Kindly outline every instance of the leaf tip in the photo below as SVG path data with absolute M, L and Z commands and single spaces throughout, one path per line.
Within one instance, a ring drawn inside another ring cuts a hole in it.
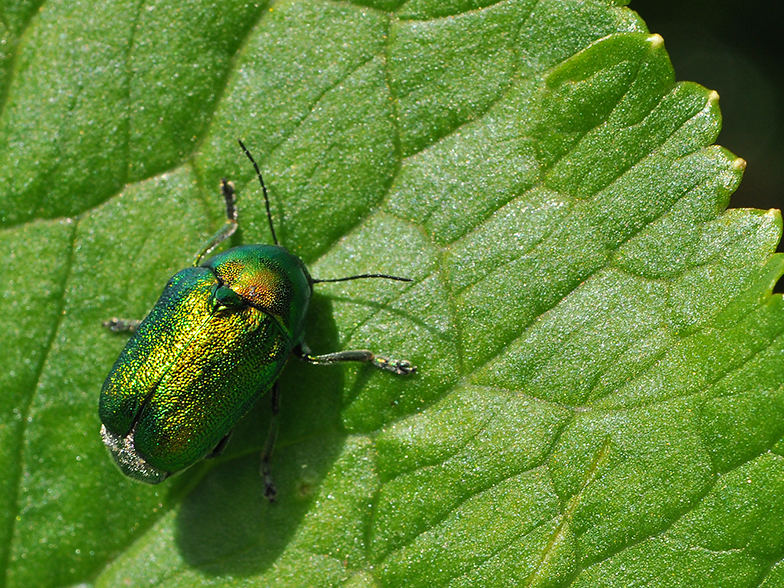
M 651 35 L 646 39 L 648 43 L 650 43 L 652 49 L 658 49 L 664 45 L 664 39 L 660 34 L 656 33 Z
M 742 171 L 746 169 L 747 163 L 745 159 L 738 157 L 736 157 L 732 163 L 731 167 L 733 171 Z

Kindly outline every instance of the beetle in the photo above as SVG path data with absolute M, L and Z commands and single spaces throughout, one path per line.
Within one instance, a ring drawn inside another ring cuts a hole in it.
M 368 278 L 379 278 L 407 282 L 411 279 L 384 274 L 365 274 L 334 279 L 313 279 L 302 261 L 279 244 L 274 228 L 267 191 L 258 165 L 243 143 L 238 142 L 254 167 L 263 192 L 273 245 L 254 244 L 235 247 L 201 261 L 239 228 L 233 183 L 221 180 L 227 220 L 199 251 L 192 266 L 180 271 L 170 279 L 152 310 L 142 322 L 114 319 L 103 324 L 114 331 L 129 331 L 133 333 L 107 376 L 100 393 L 99 408 L 102 440 L 124 475 L 153 485 L 205 458 L 219 454 L 225 446 L 232 429 L 261 396 L 272 389 L 272 425 L 261 457 L 266 495 L 272 502 L 276 493 L 269 466 L 277 430 L 275 418 L 279 409 L 279 375 L 291 354 L 312 364 L 331 364 L 341 362 L 363 362 L 404 376 L 417 370 L 409 361 L 387 358 L 366 350 L 349 350 L 313 356 L 304 340 L 304 323 L 314 284 Z

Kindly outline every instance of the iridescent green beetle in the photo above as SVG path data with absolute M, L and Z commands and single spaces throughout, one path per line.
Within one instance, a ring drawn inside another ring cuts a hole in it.
M 268 195 L 258 166 L 240 140 L 240 145 L 254 166 L 263 191 L 270 228 L 275 245 L 249 245 L 232 248 L 199 264 L 204 257 L 238 229 L 233 183 L 222 180 L 227 221 L 199 252 L 193 265 L 172 276 L 150 314 L 142 322 L 114 319 L 104 324 L 115 331 L 135 331 L 112 368 L 102 387 L 99 404 L 102 438 L 119 468 L 131 478 L 155 485 L 169 476 L 223 450 L 233 426 L 263 394 L 272 389 L 273 423 L 261 458 L 267 498 L 274 499 L 275 489 L 269 474 L 269 464 L 276 434 L 275 416 L 279 403 L 278 378 L 291 353 L 315 365 L 358 360 L 403 375 L 416 371 L 410 362 L 381 357 L 367 350 L 354 350 L 313 356 L 304 341 L 304 323 L 313 284 L 365 278 L 383 278 L 401 281 L 411 280 L 383 274 L 366 274 L 331 280 L 313 279 L 302 261 L 278 244 L 271 217 Z

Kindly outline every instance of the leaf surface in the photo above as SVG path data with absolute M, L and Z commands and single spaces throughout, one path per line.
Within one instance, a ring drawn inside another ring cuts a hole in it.
M 774 254 L 782 223 L 778 211 L 724 210 L 746 163 L 713 143 L 721 126 L 717 94 L 693 83 L 677 83 L 662 42 L 632 11 L 605 0 L 409 0 L 237 2 L 19 2 L 0 7 L 0 239 L 7 253 L 0 330 L 0 556 L 4 586 L 348 586 L 694 586 L 784 586 L 784 386 L 784 302 L 769 292 L 784 270 L 784 257 Z M 257 467 L 270 413 L 265 398 L 237 426 L 225 453 L 152 488 L 134 483 L 116 471 L 98 437 L 97 392 L 125 340 L 100 326 L 109 317 L 143 318 L 171 274 L 191 263 L 200 245 L 222 222 L 218 180 L 230 177 L 238 187 L 241 229 L 232 245 L 271 241 L 254 171 L 235 144 L 238 136 L 249 146 L 264 171 L 279 239 L 322 279 L 378 271 L 412 277 L 412 284 L 374 280 L 318 285 L 309 314 L 306 338 L 317 353 L 360 347 L 414 361 L 419 373 L 406 379 L 360 366 L 319 367 L 290 362 L 281 381 L 283 399 L 274 469 L 281 501 L 267 505 Z

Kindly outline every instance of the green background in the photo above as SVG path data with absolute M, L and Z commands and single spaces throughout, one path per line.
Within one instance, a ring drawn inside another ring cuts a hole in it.
M 0 289 L 0 562 L 4 587 L 105 586 L 784 586 L 784 301 L 769 292 L 784 270 L 780 213 L 726 207 L 743 174 L 744 162 L 715 143 L 722 124 L 717 93 L 691 82 L 677 82 L 664 44 L 633 11 L 607 0 L 410 0 L 234 2 L 109 0 L 2 4 L 2 111 L 0 115 L 0 242 L 6 255 Z M 264 400 L 239 423 L 225 453 L 152 488 L 135 483 L 118 473 L 98 438 L 97 392 L 125 340 L 100 326 L 108 317 L 143 317 L 172 273 L 190 263 L 200 243 L 221 224 L 220 177 L 237 183 L 241 228 L 231 244 L 270 241 L 254 171 L 235 144 L 238 136 L 252 149 L 267 177 L 279 239 L 322 279 L 372 271 L 410 276 L 412 284 L 372 281 L 321 285 L 313 299 L 306 335 L 316 353 L 363 347 L 414 361 L 420 371 L 409 379 L 359 366 L 288 365 L 282 380 L 281 434 L 273 465 L 281 500 L 269 506 L 257 469 L 270 411 Z

